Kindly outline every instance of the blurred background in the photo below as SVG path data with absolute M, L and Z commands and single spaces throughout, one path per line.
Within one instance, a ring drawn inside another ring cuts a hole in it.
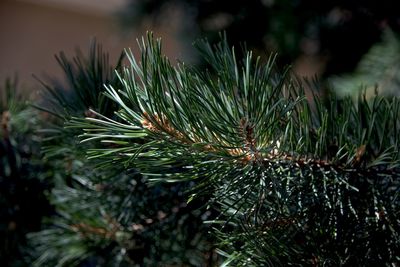
M 34 87 L 38 84 L 32 78 L 32 74 L 59 77 L 62 73 L 52 55 L 62 50 L 71 54 L 77 47 L 86 48 L 92 38 L 96 38 L 110 54 L 111 61 L 117 58 L 123 48 L 131 47 L 136 48 L 136 38 L 141 36 L 148 30 L 154 31 L 156 36 L 162 37 L 165 52 L 170 58 L 198 64 L 196 51 L 191 46 L 196 39 L 206 37 L 211 41 L 217 41 L 219 32 L 226 31 L 230 44 L 245 44 L 263 58 L 273 52 L 279 53 L 279 65 L 292 65 L 294 72 L 301 76 L 329 78 L 342 91 L 347 92 L 351 89 L 343 87 L 360 86 L 360 79 L 364 80 L 365 86 L 374 86 L 380 82 L 386 83 L 387 91 L 396 91 L 391 86 L 398 68 L 399 50 L 397 34 L 400 28 L 400 15 L 397 1 L 392 0 L 372 1 L 358 1 L 274 0 L 234 1 L 220 0 L 88 0 L 84 1 L 72 0 L 0 0 L 0 78 L 18 74 L 20 82 L 27 87 Z M 365 56 L 369 53 L 375 54 L 366 61 Z M 363 64 L 368 66 L 368 71 L 363 68 Z M 383 60 L 382 54 L 388 55 Z
M 181 44 L 175 36 L 176 31 L 167 25 L 158 25 L 158 27 L 148 26 L 123 25 L 118 14 L 128 7 L 129 2 L 125 0 L 87 0 L 83 1 L 73 0 L 0 0 L 0 77 L 3 81 L 7 77 L 17 75 L 22 88 L 34 88 L 39 86 L 32 75 L 40 76 L 47 75 L 57 79 L 62 76 L 62 71 L 53 56 L 63 50 L 67 55 L 74 54 L 76 49 L 81 47 L 84 52 L 89 46 L 90 41 L 96 38 L 98 42 L 102 44 L 105 50 L 109 52 L 111 62 L 116 62 L 123 49 L 129 47 L 136 48 L 136 38 L 141 36 L 147 29 L 155 31 L 157 36 L 162 36 L 165 52 L 174 57 L 181 54 Z

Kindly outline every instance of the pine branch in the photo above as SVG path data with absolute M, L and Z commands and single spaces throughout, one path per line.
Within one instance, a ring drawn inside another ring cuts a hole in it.
M 127 55 L 131 65 L 119 74 L 123 89 L 117 90 L 111 86 L 106 87 L 106 95 L 119 105 L 118 120 L 98 114 L 96 118 L 74 119 L 66 126 L 86 129 L 80 139 L 87 141 L 100 139 L 104 144 L 89 152 L 90 157 L 109 162 L 122 162 L 127 167 L 134 167 L 153 181 L 193 181 L 197 184 L 193 191 L 196 196 L 202 192 L 212 195 L 211 203 L 219 210 L 224 222 L 222 232 L 240 240 L 242 235 L 247 236 L 243 252 L 231 247 L 232 262 L 251 264 L 255 266 L 276 264 L 288 260 L 294 263 L 317 265 L 326 263 L 362 265 L 373 258 L 376 264 L 398 261 L 399 221 L 397 215 L 399 204 L 396 195 L 399 188 L 399 113 L 400 99 L 395 97 L 387 98 L 377 95 L 369 99 L 362 93 L 355 101 L 350 97 L 339 98 L 330 94 L 325 100 L 315 96 L 312 104 L 306 99 L 301 83 L 286 71 L 280 73 L 274 69 L 274 57 L 264 65 L 249 52 L 240 60 L 224 41 L 213 48 L 206 43 L 200 44 L 201 51 L 211 66 L 211 70 L 201 71 L 179 64 L 175 66 L 161 53 L 161 42 L 149 35 L 139 43 L 142 56 L 139 63 L 128 50 Z M 380 233 L 386 239 L 386 245 L 382 250 L 358 245 L 370 242 Z M 265 248 L 259 247 L 252 241 L 263 232 L 255 242 L 269 243 L 275 240 L 277 245 Z M 233 230 L 224 227 L 230 222 L 235 222 Z M 330 245 L 335 242 L 343 245 L 343 249 Z
M 128 56 L 132 65 L 131 69 L 125 69 L 125 78 L 120 78 L 126 89 L 118 92 L 112 87 L 107 87 L 107 95 L 120 105 L 121 109 L 117 114 L 124 123 L 117 122 L 98 114 L 99 119 L 88 118 L 86 123 L 70 125 L 87 129 L 86 134 L 81 137 L 85 140 L 110 138 L 107 143 L 113 140 L 135 138 L 139 144 L 146 144 L 151 140 L 155 150 L 161 145 L 173 149 L 184 149 L 217 158 L 222 156 L 226 159 L 237 161 L 238 157 L 261 166 L 271 161 L 295 161 L 300 164 L 311 163 L 346 169 L 351 169 L 361 164 L 366 168 L 384 165 L 393 169 L 398 168 L 398 150 L 397 146 L 399 102 L 397 98 L 387 99 L 377 96 L 370 102 L 362 94 L 354 105 L 350 98 L 338 99 L 332 95 L 327 105 L 315 97 L 316 111 L 312 110 L 301 89 L 301 84 L 283 75 L 276 79 L 269 78 L 273 62 L 261 68 L 257 62 L 251 67 L 251 54 L 245 58 L 241 76 L 237 65 L 221 68 L 215 79 L 207 72 L 203 77 L 183 66 L 175 68 L 161 55 L 160 44 L 149 41 L 142 44 L 142 62 L 140 66 L 132 56 Z M 217 60 L 221 53 L 219 49 L 214 56 L 216 69 L 225 63 Z M 389 138 L 382 137 L 389 130 Z M 236 62 L 235 57 L 231 55 L 231 62 Z M 136 78 L 143 82 L 137 85 Z M 228 57 L 226 52 L 222 58 Z
M 71 60 L 62 54 L 57 58 L 67 76 L 69 90 L 64 90 L 56 85 L 47 86 L 46 102 L 48 106 L 44 109 L 53 115 L 46 129 L 41 130 L 46 136 L 44 153 L 54 164 L 55 187 L 51 194 L 51 202 L 55 206 L 58 217 L 51 218 L 48 229 L 31 235 L 32 244 L 36 247 L 37 266 L 78 265 L 92 261 L 96 264 L 104 266 L 134 266 L 138 264 L 153 265 L 159 262 L 167 264 L 186 264 L 196 265 L 203 260 L 204 252 L 209 250 L 208 236 L 198 234 L 206 227 L 201 224 L 202 220 L 194 215 L 205 213 L 204 209 L 200 210 L 198 201 L 187 206 L 183 192 L 189 185 L 168 185 L 150 186 L 144 182 L 148 179 L 134 168 L 103 161 L 99 162 L 95 159 L 89 161 L 84 157 L 86 150 L 93 148 L 101 152 L 103 148 L 95 148 L 91 142 L 80 145 L 76 143 L 77 135 L 82 134 L 82 129 L 75 127 L 64 128 L 64 124 L 69 122 L 73 116 L 78 120 L 85 116 L 90 117 L 93 122 L 125 133 L 117 138 L 125 139 L 146 137 L 147 133 L 137 127 L 124 123 L 124 118 L 113 115 L 118 105 L 103 94 L 103 84 L 117 88 L 121 86 L 120 80 L 116 77 L 113 67 L 109 66 L 107 57 L 95 43 L 89 51 L 89 56 L 85 57 L 79 53 Z M 88 124 L 88 131 L 93 131 L 88 141 L 104 137 L 104 132 L 97 131 Z M 104 140 L 105 148 L 112 149 L 118 144 L 124 144 L 123 140 L 115 143 Z M 118 153 L 130 153 L 130 150 L 121 149 Z M 59 240 L 65 237 L 65 243 Z

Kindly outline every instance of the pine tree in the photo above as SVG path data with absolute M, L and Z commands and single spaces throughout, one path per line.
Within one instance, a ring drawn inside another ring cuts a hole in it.
M 242 59 L 223 41 L 215 47 L 201 41 L 197 47 L 209 65 L 208 70 L 200 70 L 181 63 L 174 65 L 162 54 L 160 41 L 155 41 L 150 34 L 140 42 L 141 60 L 136 60 L 131 51 L 126 52 L 130 65 L 118 72 L 119 84 L 106 84 L 105 95 L 117 105 L 114 115 L 110 116 L 93 109 L 85 119 L 75 117 L 67 123 L 67 129 L 82 129 L 81 143 L 94 145 L 86 148 L 89 157 L 98 167 L 108 169 L 117 165 L 138 173 L 152 184 L 190 184 L 186 192 L 191 194 L 187 201 L 201 200 L 218 213 L 210 222 L 219 241 L 217 251 L 226 259 L 223 265 L 238 266 L 394 266 L 400 262 L 399 219 L 400 166 L 399 162 L 400 98 L 375 95 L 369 99 L 362 92 L 355 101 L 350 97 L 339 98 L 332 93 L 322 98 L 316 93 L 312 100 L 306 98 L 301 81 L 292 76 L 289 70 L 281 72 L 275 69 L 273 56 L 264 64 L 247 51 Z

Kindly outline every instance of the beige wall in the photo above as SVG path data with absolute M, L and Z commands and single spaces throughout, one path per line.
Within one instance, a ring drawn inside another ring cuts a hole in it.
M 36 88 L 39 84 L 32 78 L 32 74 L 41 75 L 46 73 L 52 76 L 61 76 L 61 71 L 54 58 L 54 54 L 62 50 L 71 56 L 78 45 L 83 51 L 87 50 L 91 38 L 95 37 L 102 43 L 105 50 L 110 51 L 110 59 L 117 58 L 121 50 L 126 47 L 136 48 L 136 38 L 143 34 L 137 32 L 124 33 L 119 29 L 115 16 L 79 10 L 74 11 L 67 9 L 13 0 L 0 0 L 0 82 L 2 83 L 6 77 L 17 73 L 20 81 L 24 87 Z M 165 51 L 172 59 L 179 49 L 178 43 L 169 32 L 160 30 L 163 34 Z

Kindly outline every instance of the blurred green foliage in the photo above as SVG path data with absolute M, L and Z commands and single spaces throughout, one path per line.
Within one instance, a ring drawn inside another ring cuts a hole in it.
M 339 93 L 344 94 L 356 94 L 362 90 L 367 90 L 369 95 L 373 95 L 374 91 L 378 91 L 383 94 L 396 95 L 400 95 L 400 39 L 398 34 L 388 29 L 384 34 L 382 42 L 376 44 L 364 55 L 353 73 L 331 77 L 329 80 Z
M 219 0 L 131 0 L 126 8 L 118 14 L 124 25 L 130 26 L 151 20 L 158 24 L 169 23 L 178 20 L 179 37 L 190 42 L 199 37 L 206 37 L 212 42 L 218 40 L 219 32 L 223 31 L 227 33 L 229 43 L 238 47 L 240 43 L 244 43 L 257 54 L 267 58 L 271 52 L 279 54 L 278 65 L 292 64 L 299 55 L 314 56 L 326 64 L 324 71 L 324 76 L 352 71 L 362 57 L 370 48 L 374 44 L 380 41 L 381 34 L 385 29 L 390 28 L 395 32 L 400 32 L 400 16 L 397 11 L 399 6 L 396 0 L 368 1 L 350 0 L 346 1 L 288 0 L 263 0 L 241 1 Z
M 48 163 L 42 160 L 40 149 L 41 145 L 41 136 L 36 133 L 41 124 L 38 112 L 26 103 L 27 99 L 18 92 L 17 81 L 8 79 L 0 88 L 0 186 L 0 261 L 2 266 L 26 266 L 34 260 L 27 256 L 27 252 L 26 233 L 41 230 L 41 219 L 52 214 L 52 209 L 47 198 L 47 193 L 51 186 L 52 169 Z

